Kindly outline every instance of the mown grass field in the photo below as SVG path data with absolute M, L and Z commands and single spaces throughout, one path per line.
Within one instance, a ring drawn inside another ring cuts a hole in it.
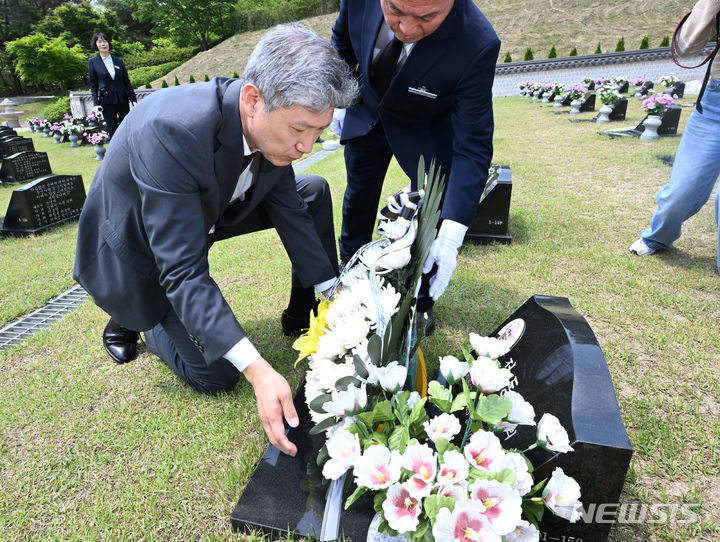
M 496 100 L 495 162 L 512 166 L 513 184 L 510 226 L 512 245 L 464 246 L 451 286 L 435 307 L 439 328 L 422 346 L 432 368 L 440 355 L 459 354 L 471 330 L 486 335 L 533 294 L 567 297 L 593 328 L 610 368 L 623 418 L 635 450 L 623 497 L 626 502 L 700 504 L 702 520 L 694 523 L 641 524 L 615 527 L 613 541 L 716 541 L 720 536 L 716 510 L 720 507 L 720 281 L 715 264 L 717 235 L 711 204 L 688 222 L 674 250 L 651 257 L 633 257 L 627 250 L 653 212 L 655 192 L 667 181 L 670 169 L 655 156 L 673 153 L 680 139 L 667 137 L 654 142 L 604 138 L 594 122 L 570 123 L 568 115 L 552 115 L 552 109 L 513 96 Z M 20 347 L 0 353 L 0 539 L 18 540 L 245 540 L 229 529 L 230 514 L 267 442 L 255 414 L 253 389 L 243 380 L 232 392 L 216 397 L 200 396 L 181 383 L 159 360 L 147 353 L 125 367 L 111 363 L 99 340 L 107 316 L 89 302 Z M 211 251 L 211 272 L 256 346 L 295 386 L 302 379 L 304 366 L 293 367 L 292 341 L 280 334 L 279 317 L 289 289 L 289 263 L 274 232 L 263 232 L 218 243 Z M 73 222 L 35 238 L 0 241 L 0 326 L 33 309 L 73 284 L 70 277 L 77 226 Z M 37 149 L 47 151 L 56 173 L 82 173 L 87 186 L 97 165 L 89 148 L 73 149 L 33 135 Z M 332 187 L 338 230 L 344 179 L 343 155 L 337 151 L 308 170 L 326 177 Z M 385 186 L 388 195 L 408 181 L 394 164 Z M 636 125 L 642 117 L 638 100 L 632 99 L 624 126 Z M 0 186 L 0 206 L 6 207 L 11 187 Z M 684 109 L 680 132 L 691 110 Z

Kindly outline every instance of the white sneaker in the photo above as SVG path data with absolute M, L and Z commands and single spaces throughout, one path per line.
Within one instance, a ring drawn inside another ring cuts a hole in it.
M 629 249 L 632 254 L 639 255 L 650 255 L 657 251 L 656 250 L 646 245 L 641 238 L 633 242 Z

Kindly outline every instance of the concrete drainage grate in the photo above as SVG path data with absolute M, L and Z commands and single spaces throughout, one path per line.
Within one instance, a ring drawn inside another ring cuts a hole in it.
M 0 329 L 0 351 L 22 343 L 30 336 L 42 329 L 46 328 L 66 314 L 83 304 L 88 298 L 87 292 L 79 285 L 75 285 L 74 287 L 54 298 L 41 308 L 18 320 L 11 323 Z

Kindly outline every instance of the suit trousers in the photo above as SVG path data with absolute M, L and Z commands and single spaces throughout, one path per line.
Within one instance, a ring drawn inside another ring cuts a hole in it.
M 111 138 L 117 129 L 118 126 L 129 112 L 129 102 L 120 102 L 116 104 L 102 104 L 103 112 L 103 117 L 106 123 L 109 137 Z
M 198 392 L 212 394 L 233 388 L 239 378 L 240 372 L 225 358 L 220 358 L 208 365 L 174 310 L 172 308 L 159 324 L 145 332 L 145 341 L 148 349 L 164 361 L 176 375 Z M 331 195 L 328 184 L 322 177 L 309 175 L 297 175 L 296 180 L 298 192 L 306 202 L 319 236 L 327 253 L 337 272 L 337 253 L 335 245 Z M 271 228 L 273 226 L 263 208 L 259 207 L 238 227 L 215 232 L 218 237 L 223 239 Z M 300 287 L 293 271 L 293 288 Z

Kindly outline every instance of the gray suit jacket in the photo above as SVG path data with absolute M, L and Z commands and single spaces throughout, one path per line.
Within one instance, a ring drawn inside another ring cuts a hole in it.
M 264 209 L 284 244 L 300 282 L 307 286 L 328 280 L 336 275 L 317 235 L 304 200 L 297 194 L 292 166 L 276 167 L 262 157 L 258 177 L 244 200 L 228 205 L 240 173 L 244 153 L 239 105 L 242 81 L 216 77 L 210 82 L 162 89 L 138 104 L 119 127 L 94 178 L 80 217 L 74 277 L 118 324 L 133 330 L 147 330 L 157 324 L 172 306 L 209 363 L 219 358 L 246 335 L 209 273 L 208 251 L 213 241 L 251 230 L 258 210 Z

